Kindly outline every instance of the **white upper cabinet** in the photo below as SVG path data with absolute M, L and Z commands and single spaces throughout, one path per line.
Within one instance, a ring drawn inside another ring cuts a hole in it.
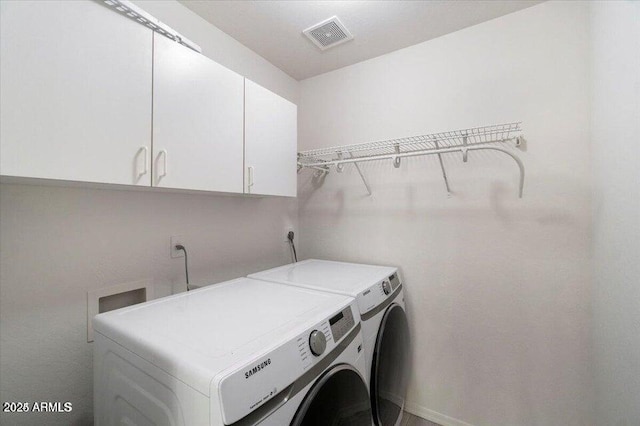
M 243 77 L 218 64 L 210 59 L 164 37 L 156 35 L 154 40 L 153 109 L 153 186 L 172 188 L 243 193 Z
M 95 2 L 86 1 L 64 2 L 15 2 L 1 1 L 0 5 L 1 81 L 0 171 L 1 175 L 119 184 L 150 185 L 152 74 L 152 30 L 116 13 Z
M 253 194 L 288 196 L 296 197 L 297 189 L 296 183 L 297 179 L 297 106 L 290 102 L 249 80 L 245 80 L 245 192 Z
M 94 1 L 0 1 L 0 86 L 0 175 L 6 176 L 237 193 L 288 196 L 296 196 L 297 109 L 295 105 L 209 59 Z

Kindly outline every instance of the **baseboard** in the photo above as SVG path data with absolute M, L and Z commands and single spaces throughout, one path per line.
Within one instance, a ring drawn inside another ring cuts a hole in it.
M 438 424 L 444 426 L 473 426 L 471 424 L 445 415 L 429 409 L 412 402 L 406 401 L 404 408 L 406 412 Z

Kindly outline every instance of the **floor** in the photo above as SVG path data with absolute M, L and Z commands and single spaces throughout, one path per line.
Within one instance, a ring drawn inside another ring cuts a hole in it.
M 403 415 L 403 420 L 402 418 L 401 426 L 439 426 L 438 424 L 434 423 L 411 414 L 405 411 Z

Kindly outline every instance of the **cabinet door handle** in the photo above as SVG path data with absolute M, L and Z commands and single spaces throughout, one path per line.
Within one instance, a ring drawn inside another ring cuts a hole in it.
M 142 146 L 138 151 L 138 156 L 142 152 L 144 152 L 143 161 L 143 169 L 142 171 L 138 173 L 138 178 L 142 177 L 148 173 L 148 162 L 147 164 L 148 158 L 148 149 L 146 146 Z
M 248 189 L 248 193 L 251 193 L 251 188 L 254 184 L 254 175 L 253 168 L 252 166 L 248 166 L 248 182 L 247 187 Z
M 167 161 L 167 151 L 165 150 L 160 150 L 158 156 L 158 162 L 159 162 L 161 155 L 163 160 L 163 166 L 161 175 L 159 172 L 158 177 L 161 178 L 166 176 L 168 172 Z

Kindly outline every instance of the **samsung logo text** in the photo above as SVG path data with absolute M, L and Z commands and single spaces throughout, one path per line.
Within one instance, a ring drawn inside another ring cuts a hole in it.
M 256 373 L 262 370 L 272 363 L 270 358 L 267 359 L 261 363 L 256 365 L 252 368 L 244 373 L 245 375 L 245 379 L 247 379 Z

